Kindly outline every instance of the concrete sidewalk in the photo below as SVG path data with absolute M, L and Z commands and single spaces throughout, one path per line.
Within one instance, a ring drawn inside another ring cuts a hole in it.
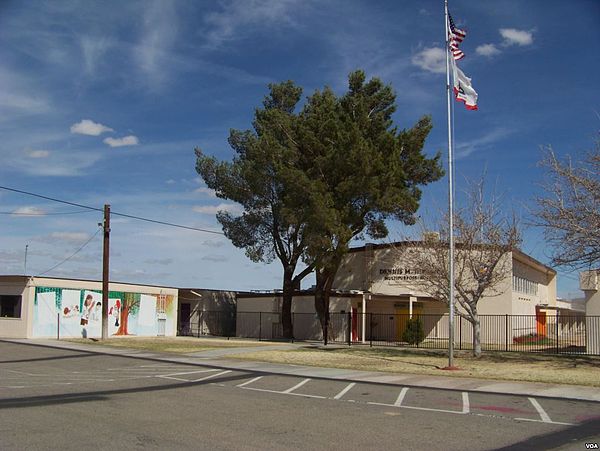
M 99 345 L 90 345 L 54 340 L 29 339 L 25 340 L 7 340 L 21 343 L 87 352 L 138 358 L 146 358 L 160 361 L 217 367 L 221 368 L 258 373 L 275 374 L 356 382 L 377 383 L 402 386 L 514 395 L 591 401 L 600 402 L 600 388 L 572 385 L 490 380 L 465 377 L 437 376 L 364 371 L 283 364 L 227 359 L 228 355 L 275 349 L 294 349 L 307 344 L 283 344 L 248 347 L 222 348 L 182 355 L 143 351 Z

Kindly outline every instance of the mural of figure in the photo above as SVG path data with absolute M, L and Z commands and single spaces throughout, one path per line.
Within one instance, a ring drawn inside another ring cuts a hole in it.
M 90 318 L 90 314 L 94 306 L 93 298 L 91 294 L 88 294 L 86 297 L 82 307 L 80 325 L 84 326 L 88 324 Z
M 101 302 L 96 302 L 95 306 L 94 306 L 92 312 L 91 310 L 90 320 L 94 322 L 97 322 L 101 320 L 102 310 L 101 306 Z

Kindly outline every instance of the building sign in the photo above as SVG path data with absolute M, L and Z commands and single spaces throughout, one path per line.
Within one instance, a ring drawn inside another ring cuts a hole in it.
M 402 267 L 395 267 L 391 268 L 379 268 L 379 276 L 390 285 L 402 284 L 402 282 L 408 281 L 412 281 L 421 280 L 422 276 L 418 270 L 414 268 Z

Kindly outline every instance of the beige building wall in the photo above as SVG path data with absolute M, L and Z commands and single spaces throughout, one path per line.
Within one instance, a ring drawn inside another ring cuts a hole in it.
M 27 287 L 28 278 L 23 276 L 0 277 L 0 293 L 10 295 L 21 296 L 20 317 L 16 318 L 0 317 L 0 337 L 5 338 L 24 338 L 30 336 L 31 332 L 33 315 L 33 303 L 29 303 L 27 298 L 29 291 Z
M 552 307 L 556 307 L 556 273 L 552 270 L 542 265 L 525 255 L 516 251 L 513 255 L 513 275 L 520 278 L 536 284 L 537 288 L 537 293 L 527 292 L 523 290 L 512 289 L 512 309 L 511 313 L 515 315 L 532 315 L 536 314 L 536 306 Z
M 240 337 L 269 339 L 278 338 L 282 336 L 281 311 L 282 297 L 278 292 L 271 295 L 258 294 L 254 297 L 250 295 L 238 296 L 237 301 L 236 335 Z M 293 296 L 292 309 L 294 328 L 294 338 L 299 340 L 308 339 L 322 340 L 322 332 L 316 311 L 314 307 L 314 295 L 302 295 Z M 352 298 L 348 296 L 330 296 L 330 311 L 337 320 L 341 318 L 345 321 L 345 317 L 338 314 L 349 312 L 352 304 Z M 341 329 L 341 333 L 345 333 L 346 327 L 336 324 L 336 329 Z
M 600 270 L 584 271 L 580 275 L 580 288 L 584 293 L 586 313 L 586 325 L 587 353 L 600 354 Z

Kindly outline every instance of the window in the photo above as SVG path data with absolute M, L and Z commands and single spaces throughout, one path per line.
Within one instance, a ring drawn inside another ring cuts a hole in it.
M 513 289 L 514 291 L 530 295 L 537 295 L 538 289 L 538 284 L 530 280 L 517 276 L 513 275 Z
M 21 295 L 0 295 L 0 317 L 5 318 L 21 318 Z

